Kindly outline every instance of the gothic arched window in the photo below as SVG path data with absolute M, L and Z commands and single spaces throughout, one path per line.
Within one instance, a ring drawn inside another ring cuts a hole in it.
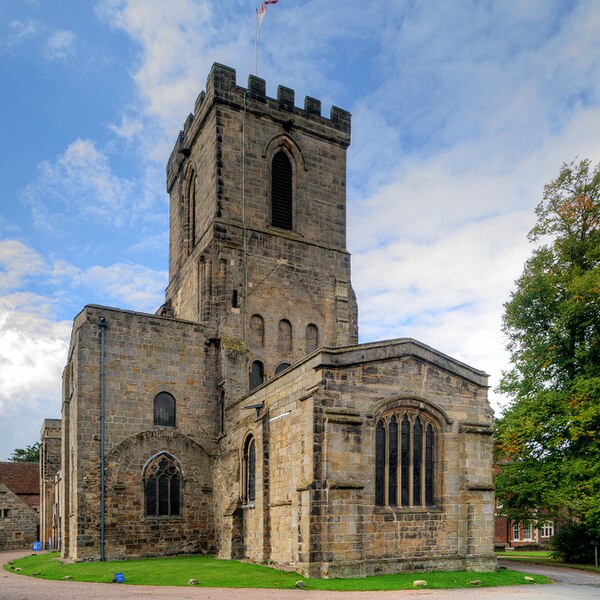
M 166 454 L 161 454 L 149 462 L 144 471 L 143 477 L 145 497 L 146 516 L 156 516 L 161 517 L 181 515 L 181 488 L 182 480 L 181 471 L 175 460 Z
M 435 502 L 435 474 L 436 452 L 434 427 L 425 417 L 402 411 L 398 411 L 377 421 L 375 433 L 375 505 L 380 506 L 416 506 L 432 506 Z
M 307 325 L 306 329 L 305 350 L 307 354 L 311 353 L 318 348 L 319 344 L 319 331 L 316 325 L 311 323 Z
M 256 497 L 256 446 L 254 436 L 249 436 L 246 441 L 244 446 L 243 467 L 243 499 L 245 504 L 254 504 Z
M 283 352 L 290 352 L 292 349 L 292 326 L 290 322 L 286 319 L 281 319 L 278 325 L 278 349 Z
M 271 172 L 271 224 L 276 227 L 284 229 L 291 230 L 293 225 L 292 216 L 292 166 L 290 160 L 285 152 L 281 150 L 273 158 Z
M 251 346 L 257 348 L 264 347 L 264 321 L 262 317 L 258 314 L 253 314 L 250 319 L 250 342 Z
M 170 394 L 166 392 L 161 392 L 154 397 L 154 425 L 161 427 L 175 427 L 176 407 L 176 402 L 174 397 Z
M 264 381 L 264 367 L 262 362 L 258 360 L 254 360 L 251 366 L 250 375 L 250 382 L 249 389 L 251 390 L 261 385 Z

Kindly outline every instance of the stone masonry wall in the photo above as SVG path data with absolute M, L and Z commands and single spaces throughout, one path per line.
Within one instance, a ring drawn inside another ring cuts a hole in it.
M 331 577 L 415 569 L 491 569 L 495 567 L 493 555 L 493 488 L 491 476 L 491 435 L 492 415 L 487 398 L 486 378 L 481 372 L 467 371 L 463 365 L 409 341 L 402 343 L 388 342 L 361 346 L 359 350 L 339 354 L 340 367 L 324 368 L 323 378 L 327 383 L 324 404 L 324 431 L 323 450 L 329 495 L 328 516 L 323 523 L 324 555 L 321 573 Z M 435 470 L 435 502 L 433 506 L 400 508 L 375 506 L 375 427 L 379 417 L 399 408 L 427 416 L 437 423 Z
M 64 548 L 65 557 L 78 560 L 99 558 L 100 490 L 100 349 L 98 320 L 101 315 L 107 319 L 105 342 L 105 405 L 106 499 L 106 557 L 120 558 L 126 555 L 144 555 L 207 550 L 212 546 L 210 463 L 218 430 L 217 415 L 214 350 L 204 337 L 202 327 L 194 323 L 89 305 L 76 319 L 71 356 L 77 355 L 77 369 L 67 408 L 70 415 L 71 430 L 66 436 L 64 453 L 69 456 L 64 485 L 66 515 L 71 515 L 69 541 Z M 179 518 L 149 520 L 145 517 L 141 487 L 143 466 L 153 455 L 166 451 L 180 463 L 184 474 L 182 513 Z M 155 395 L 164 391 L 172 394 L 176 401 L 176 428 L 158 428 L 153 425 L 153 404 Z
M 0 483 L 0 550 L 21 549 L 31 545 L 37 539 L 38 513 L 4 485 Z
M 313 411 L 310 390 L 318 384 L 314 371 L 304 365 L 280 375 L 268 384 L 229 407 L 227 411 L 225 436 L 220 440 L 220 457 L 215 470 L 216 528 L 218 535 L 218 556 L 224 558 L 242 556 L 258 561 L 272 560 L 278 563 L 297 564 L 307 561 L 310 548 L 310 516 L 309 485 L 314 479 L 314 466 L 312 450 L 313 428 Z M 243 445 L 248 435 L 254 435 L 257 447 L 257 479 L 256 500 L 253 506 L 235 504 L 242 497 L 241 476 Z M 266 407 L 257 414 L 255 409 L 248 407 L 264 403 Z
M 206 92 L 201 94 L 178 139 L 167 168 L 167 187 L 171 195 L 171 239 L 170 282 L 166 296 L 177 317 L 195 320 L 214 328 L 220 338 L 243 344 L 252 315 L 258 314 L 265 319 L 265 338 L 272 341 L 259 348 L 249 346 L 244 372 L 255 359 L 263 361 L 268 379 L 280 363 L 293 363 L 306 355 L 306 327 L 312 323 L 319 328 L 319 345 L 343 345 L 357 341 L 356 302 L 350 281 L 350 257 L 346 250 L 345 210 L 346 149 L 350 141 L 350 113 L 333 107 L 329 119 L 321 116 L 320 102 L 308 97 L 303 110 L 294 106 L 294 91 L 280 87 L 277 98 L 266 97 L 264 81 L 250 76 L 248 89 L 237 86 L 233 69 L 216 64 L 208 77 Z M 293 227 L 290 231 L 270 226 L 270 172 L 272 156 L 283 147 L 293 163 L 294 208 Z M 189 256 L 186 244 L 185 180 L 191 167 L 198 173 L 195 200 L 198 243 Z M 292 321 L 293 344 L 290 352 L 281 352 L 274 341 L 280 319 Z M 247 391 L 232 385 L 227 395 L 232 399 Z
M 493 489 L 491 479 L 491 411 L 487 401 L 486 376 L 411 340 L 398 340 L 317 353 L 228 408 L 226 436 L 220 440 L 222 452 L 215 481 L 218 545 L 220 557 L 245 556 L 253 560 L 286 563 L 310 576 L 352 576 L 411 570 L 458 569 L 493 570 Z M 433 507 L 375 507 L 375 426 L 379 416 L 395 410 L 410 410 L 436 424 L 435 499 Z M 239 506 L 243 443 L 250 432 L 261 450 L 257 455 L 257 497 L 253 507 Z
M 55 519 L 55 478 L 61 467 L 61 447 L 62 425 L 60 419 L 45 419 L 41 432 L 40 459 L 40 540 L 46 549 L 53 549 L 57 547 L 59 533 Z

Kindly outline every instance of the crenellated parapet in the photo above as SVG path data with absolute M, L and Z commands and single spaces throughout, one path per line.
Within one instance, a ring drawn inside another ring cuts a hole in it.
M 286 131 L 296 128 L 308 131 L 313 135 L 330 139 L 344 147 L 349 146 L 351 129 L 351 113 L 336 106 L 331 107 L 328 117 L 322 115 L 321 101 L 306 95 L 303 108 L 295 106 L 295 90 L 281 85 L 277 89 L 277 98 L 266 96 L 266 83 L 264 79 L 250 74 L 245 88 L 237 85 L 235 69 L 218 63 L 214 63 L 207 79 L 206 90 L 201 92 L 196 99 L 193 113 L 189 114 L 179 135 L 167 164 L 167 190 L 171 189 L 183 162 L 190 152 L 194 139 L 212 107 L 216 104 L 224 104 L 242 111 L 255 112 L 270 116 L 274 121 L 279 122 Z

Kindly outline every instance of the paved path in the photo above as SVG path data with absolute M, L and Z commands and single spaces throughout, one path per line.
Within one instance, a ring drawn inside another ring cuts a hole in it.
M 518 564 L 510 563 L 511 568 L 533 572 L 541 571 L 557 581 L 554 585 L 448 590 L 414 590 L 383 592 L 337 592 L 290 590 L 200 588 L 135 586 L 86 583 L 71 581 L 47 581 L 0 570 L 0 600 L 214 600 L 321 600 L 408 600 L 412 599 L 435 600 L 600 600 L 600 575 L 584 572 L 564 573 L 569 570 Z M 0 552 L 0 565 L 15 557 L 27 556 L 31 551 Z

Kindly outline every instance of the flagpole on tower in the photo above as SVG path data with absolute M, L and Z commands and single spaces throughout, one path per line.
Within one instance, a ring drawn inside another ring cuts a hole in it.
M 259 54 L 260 32 L 260 27 L 265 15 L 266 11 L 268 5 L 277 4 L 280 0 L 264 0 L 261 5 L 259 9 L 256 10 L 255 39 L 254 66 L 254 75 L 257 76 L 258 74 L 258 58 Z
M 259 15 L 259 11 L 257 8 L 256 12 L 255 25 L 255 33 L 254 56 L 254 75 L 257 76 L 258 74 L 258 53 L 260 30 Z

